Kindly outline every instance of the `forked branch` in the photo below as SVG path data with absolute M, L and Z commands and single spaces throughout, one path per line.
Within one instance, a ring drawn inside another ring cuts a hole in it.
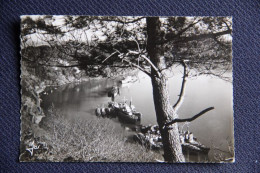
M 144 69 L 138 65 L 134 63 L 131 62 L 131 61 L 124 59 L 121 60 L 124 61 L 128 63 L 129 63 L 130 66 L 133 66 L 137 68 L 149 76 L 151 76 L 151 74 Z
M 128 62 L 127 63 L 131 66 L 135 66 L 134 67 L 140 70 L 146 74 L 150 77 L 151 77 L 151 74 L 145 70 L 145 69 L 138 65 L 126 59 L 125 60 L 125 55 L 119 51 L 120 50 L 114 49 L 117 50 L 113 53 L 107 58 L 105 60 L 109 58 L 112 54 L 115 55 L 113 54 L 117 52 L 118 54 L 119 52 L 119 58 L 123 60 L 122 61 Z
M 141 57 L 145 59 L 151 66 L 151 68 L 153 68 L 156 72 L 158 76 L 161 76 L 161 74 L 157 68 L 151 61 L 151 60 L 144 55 L 141 55 Z

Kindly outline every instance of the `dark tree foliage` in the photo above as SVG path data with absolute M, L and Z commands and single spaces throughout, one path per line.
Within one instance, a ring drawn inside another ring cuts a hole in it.
M 89 16 L 38 16 L 34 17 L 23 17 L 21 26 L 22 48 L 24 60 L 40 65 L 62 67 L 78 67 L 86 72 L 86 76 L 95 77 L 99 76 L 108 77 L 112 77 L 118 75 L 121 70 L 139 69 L 151 77 L 157 120 L 160 130 L 162 134 L 165 154 L 165 160 L 169 162 L 183 162 L 184 158 L 180 149 L 180 141 L 175 137 L 179 136 L 177 122 L 191 121 L 213 109 L 213 107 L 207 108 L 191 118 L 183 120 L 178 118 L 177 110 L 180 105 L 183 96 L 186 78 L 198 75 L 211 75 L 219 77 L 226 80 L 231 80 L 223 74 L 231 70 L 232 28 L 232 19 L 229 17 L 167 17 L 163 18 L 153 17 L 123 17 L 103 16 L 99 17 Z M 184 70 L 182 86 L 179 97 L 175 105 L 171 106 L 169 101 L 168 92 L 168 78 L 165 72 L 177 65 L 182 65 Z M 50 51 L 65 57 L 69 64 L 65 65 L 54 60 L 44 58 L 46 53 L 44 46 L 47 46 Z M 35 56 L 32 55 L 32 47 L 39 47 L 41 53 Z
M 109 76 L 105 73 L 108 68 L 116 68 L 117 70 L 121 67 L 125 69 L 127 67 L 131 68 L 134 66 L 130 63 L 136 64 L 143 69 L 147 69 L 150 65 L 146 60 L 147 55 L 147 31 L 144 17 L 104 17 L 82 16 L 65 16 L 61 24 L 57 25 L 52 24 L 58 19 L 52 16 L 45 16 L 34 19 L 27 17 L 23 19 L 22 24 L 21 36 L 24 44 L 31 44 L 31 46 L 37 46 L 37 42 L 43 42 L 50 47 L 54 47 L 64 54 L 73 57 L 77 62 L 76 64 L 82 69 L 86 70 L 89 76 Z M 231 34 L 232 29 L 231 26 L 231 19 L 228 17 L 170 17 L 162 19 L 161 27 L 165 53 L 164 51 L 167 68 L 171 67 L 175 64 L 179 64 L 184 60 L 189 68 L 197 71 L 196 75 L 201 74 L 216 75 L 214 76 L 223 77 L 222 74 L 231 69 L 231 39 L 227 39 L 222 35 Z M 33 42 L 28 43 L 28 40 L 32 34 L 42 35 Z M 80 38 L 85 37 L 91 30 L 92 37 L 84 40 Z M 105 37 L 101 41 L 100 37 Z

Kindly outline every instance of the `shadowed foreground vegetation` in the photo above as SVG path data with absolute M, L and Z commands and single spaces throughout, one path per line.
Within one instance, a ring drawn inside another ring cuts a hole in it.
M 49 161 L 53 162 L 66 161 L 70 162 L 71 161 L 91 161 L 96 162 L 100 161 L 105 162 L 148 162 L 155 161 L 155 159 L 163 160 L 162 155 L 152 151 L 148 151 L 143 147 L 138 144 L 126 141 L 126 137 L 121 134 L 117 134 L 111 121 L 106 119 L 91 119 L 93 120 L 71 119 L 65 118 L 61 113 L 53 108 L 45 112 L 41 107 L 41 100 L 40 95 L 44 90 L 46 86 L 46 80 L 42 80 L 42 76 L 30 74 L 28 73 L 27 69 L 23 69 L 22 88 L 22 103 L 21 112 L 22 116 L 21 133 L 20 161 L 24 162 L 29 161 L 35 161 L 44 162 Z M 58 75 L 55 78 L 58 83 L 62 83 Z M 46 143 L 46 147 L 35 149 L 38 147 Z M 36 147 L 31 154 L 28 149 Z M 68 80 L 63 82 L 68 83 Z M 55 84 L 52 81 L 51 84 Z
M 63 161 L 70 161 L 83 162 L 87 161 L 96 162 L 100 161 L 105 162 L 154 162 L 156 159 L 163 160 L 162 154 L 151 151 L 149 151 L 143 147 L 135 143 L 130 142 L 121 134 L 117 134 L 111 122 L 104 119 L 83 120 L 81 119 L 66 119 L 59 113 L 52 113 L 45 119 L 41 125 L 46 133 L 37 140 L 42 141 L 46 141 L 48 150 L 42 151 L 35 151 L 32 157 L 28 153 L 21 156 L 21 161 L 50 161 L 54 162 Z

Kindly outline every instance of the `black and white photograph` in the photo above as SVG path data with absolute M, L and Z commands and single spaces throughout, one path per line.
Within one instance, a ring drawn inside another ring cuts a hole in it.
M 233 163 L 235 159 L 233 116 L 232 44 L 232 16 L 226 16 L 121 16 L 84 16 L 62 15 L 22 15 L 21 20 L 20 40 L 21 68 L 21 115 L 20 162 L 146 162 L 169 163 Z

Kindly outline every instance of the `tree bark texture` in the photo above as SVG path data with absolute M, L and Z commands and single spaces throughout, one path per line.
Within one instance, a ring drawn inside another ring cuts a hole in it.
M 151 76 L 153 91 L 154 102 L 157 120 L 162 137 L 162 139 L 164 150 L 164 157 L 166 162 L 186 162 L 183 154 L 179 136 L 178 126 L 177 123 L 172 124 L 170 128 L 164 128 L 166 123 L 178 117 L 177 113 L 174 110 L 170 102 L 168 84 L 168 80 L 166 76 L 162 71 L 165 67 L 164 48 L 164 44 L 157 44 L 162 42 L 163 34 L 160 30 L 160 22 L 158 17 L 147 17 L 147 36 L 148 34 L 147 46 L 148 54 L 153 64 L 157 67 L 160 72 L 160 74 L 152 68 L 151 72 Z

